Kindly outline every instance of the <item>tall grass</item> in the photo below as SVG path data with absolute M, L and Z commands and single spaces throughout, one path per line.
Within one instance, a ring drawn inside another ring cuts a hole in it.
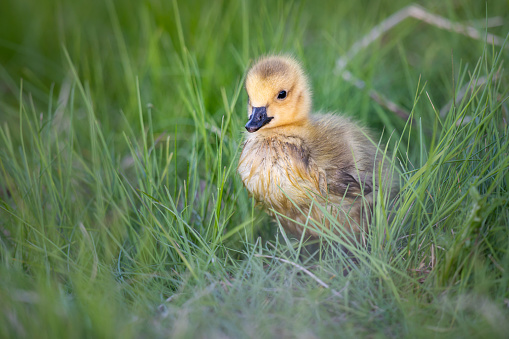
M 508 78 L 504 68 L 507 50 L 408 20 L 349 63 L 348 69 L 372 88 L 407 108 L 411 118 L 405 122 L 332 72 L 336 59 L 383 18 L 404 6 L 404 1 L 372 4 L 291 2 L 107 1 L 83 2 L 7 3 L 0 20 L 0 75 L 0 337 L 155 336 L 202 337 L 379 336 L 503 336 L 507 333 L 509 269 L 509 203 Z M 313 82 L 315 110 L 340 110 L 370 127 L 387 147 L 387 158 L 401 183 L 399 198 L 391 202 L 384 187 L 378 192 L 373 224 L 361 245 L 325 233 L 315 256 L 305 256 L 303 240 L 290 238 L 250 198 L 235 173 L 245 119 L 244 71 L 255 56 L 289 51 L 302 61 Z M 429 4 L 430 11 L 464 22 L 508 13 L 503 4 L 444 4 L 438 1 Z M 509 27 L 506 23 L 486 30 L 505 37 Z M 16 19 L 23 13 L 34 20 L 20 22 Z

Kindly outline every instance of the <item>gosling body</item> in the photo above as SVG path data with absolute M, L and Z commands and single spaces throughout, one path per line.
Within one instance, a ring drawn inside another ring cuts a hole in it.
M 377 149 L 368 138 L 366 132 L 348 118 L 332 114 L 310 114 L 311 104 L 311 94 L 307 79 L 299 64 L 292 57 L 272 56 L 261 59 L 249 70 L 246 80 L 246 89 L 249 96 L 247 134 L 239 161 L 238 172 L 245 186 L 255 199 L 265 205 L 281 223 L 286 231 L 300 237 L 305 228 L 308 237 L 318 237 L 328 231 L 341 234 L 357 234 L 368 226 L 373 202 L 373 192 L 378 186 L 372 178 L 377 178 L 380 170 L 387 176 L 388 171 L 376 157 Z M 391 191 L 396 185 L 390 180 Z

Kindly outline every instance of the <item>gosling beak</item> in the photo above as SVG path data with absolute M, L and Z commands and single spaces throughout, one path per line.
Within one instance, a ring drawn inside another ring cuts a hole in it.
M 246 130 L 251 133 L 255 132 L 265 125 L 269 123 L 273 118 L 274 117 L 269 117 L 267 116 L 266 107 L 253 107 L 252 112 L 252 114 L 249 118 L 249 120 L 245 126 Z

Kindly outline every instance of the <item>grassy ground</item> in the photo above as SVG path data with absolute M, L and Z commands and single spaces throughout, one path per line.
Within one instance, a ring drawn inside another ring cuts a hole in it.
M 509 330 L 509 154 L 507 48 L 496 47 L 409 18 L 356 55 L 345 68 L 367 84 L 363 91 L 333 72 L 337 60 L 378 23 L 407 4 L 403 1 L 312 2 L 264 1 L 48 1 L 4 1 L 0 15 L 0 337 L 307 337 L 498 337 L 504 337 Z M 300 240 L 287 238 L 265 212 L 255 206 L 235 173 L 245 117 L 246 97 L 242 90 L 244 71 L 255 57 L 272 52 L 292 53 L 302 61 L 312 80 L 315 110 L 337 110 L 358 119 L 382 137 L 401 177 L 401 200 L 396 209 L 378 203 L 366 246 L 356 246 L 327 235 L 316 257 L 299 256 Z M 509 29 L 509 11 L 504 1 L 427 2 L 429 11 L 505 38 Z M 369 90 L 376 90 L 412 114 L 408 122 L 371 99 Z M 355 262 L 332 245 L 338 240 L 355 255 Z M 486 17 L 502 17 L 502 23 L 485 29 Z

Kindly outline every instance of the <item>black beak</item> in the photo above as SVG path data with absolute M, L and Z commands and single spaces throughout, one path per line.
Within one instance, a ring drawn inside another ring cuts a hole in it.
M 274 117 L 269 117 L 267 116 L 266 107 L 253 107 L 252 111 L 252 115 L 248 118 L 250 119 L 245 126 L 246 130 L 251 133 L 255 132 L 265 125 L 269 123 L 273 118 Z

